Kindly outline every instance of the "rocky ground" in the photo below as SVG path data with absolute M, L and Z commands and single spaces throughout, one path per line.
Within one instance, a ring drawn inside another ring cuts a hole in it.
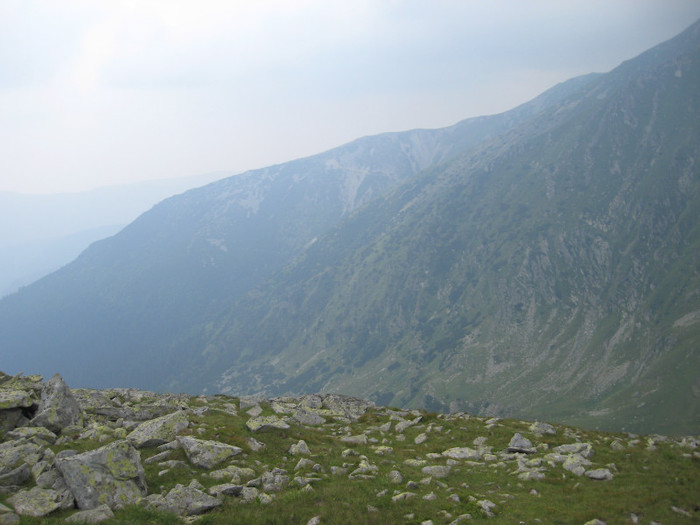
M 464 522 L 515 523 L 692 523 L 700 520 L 700 451 L 698 438 L 599 433 L 538 422 L 477 418 L 464 413 L 437 414 L 378 407 L 364 400 L 331 394 L 265 399 L 254 397 L 163 395 L 131 389 L 89 390 L 68 388 L 58 374 L 46 382 L 40 377 L 0 375 L 0 523 L 175 523 L 198 520 L 202 523 L 460 523 Z

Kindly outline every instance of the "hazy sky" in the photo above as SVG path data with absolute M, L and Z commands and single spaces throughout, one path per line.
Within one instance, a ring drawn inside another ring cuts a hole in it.
M 0 191 L 48 192 L 85 190 L 103 185 L 224 170 L 242 171 L 317 153 L 361 136 L 387 131 L 447 126 L 464 118 L 507 110 L 561 81 L 582 73 L 605 71 L 682 31 L 700 17 L 700 2 L 693 0 L 246 0 L 123 0 L 0 0 Z

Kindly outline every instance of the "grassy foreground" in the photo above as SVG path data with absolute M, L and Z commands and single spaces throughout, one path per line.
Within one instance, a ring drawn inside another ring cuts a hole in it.
M 541 434 L 531 431 L 532 422 L 395 410 L 379 407 L 370 409 L 356 422 L 333 420 L 314 426 L 292 424 L 289 429 L 253 434 L 245 425 L 250 416 L 239 407 L 237 398 L 217 396 L 190 398 L 190 426 L 181 434 L 240 446 L 244 452 L 216 469 L 232 465 L 253 469 L 256 477 L 276 467 L 287 471 L 290 481 L 282 490 L 245 502 L 234 496 L 224 496 L 224 504 L 199 517 L 182 518 L 132 506 L 115 512 L 115 518 L 102 523 L 115 524 L 138 523 L 171 524 L 195 521 L 203 524 L 306 524 L 315 517 L 319 524 L 462 523 L 510 523 L 581 524 L 596 519 L 609 523 L 698 523 L 700 519 L 700 454 L 697 439 L 605 433 L 553 425 L 554 434 Z M 206 488 L 231 480 L 214 479 L 209 471 L 190 465 L 182 450 L 175 450 L 167 459 L 183 462 L 167 469 L 159 462 L 147 463 L 159 450 L 141 449 L 149 493 L 167 492 L 177 484 L 187 485 L 195 479 Z M 570 471 L 553 455 L 556 446 L 571 443 L 589 443 L 593 451 L 585 470 L 607 469 L 613 478 L 602 482 Z M 51 447 L 55 453 L 68 448 L 84 452 L 105 445 L 104 440 L 82 439 Z M 22 524 L 61 523 L 74 511 L 58 511 L 45 518 L 21 517 Z M 527 454 L 506 452 L 515 432 L 530 440 L 533 450 Z M 441 453 L 454 447 L 467 447 L 480 453 L 474 459 L 450 459 Z M 290 446 L 304 440 L 310 453 L 290 454 Z M 266 446 L 254 452 L 248 440 L 251 436 Z M 275 415 L 270 402 L 261 402 L 263 414 Z M 256 485 L 255 481 L 238 479 L 237 483 Z M 446 467 L 431 470 L 424 467 Z

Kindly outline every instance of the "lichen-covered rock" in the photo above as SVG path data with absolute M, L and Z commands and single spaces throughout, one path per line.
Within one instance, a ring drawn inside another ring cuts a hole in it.
M 482 452 L 468 447 L 453 447 L 442 452 L 442 456 L 453 459 L 463 459 L 474 460 L 479 461 L 482 457 Z
M 278 492 L 284 489 L 289 482 L 289 477 L 287 471 L 283 469 L 276 468 L 271 471 L 265 471 L 261 477 L 262 490 L 265 492 Z
M 43 517 L 60 508 L 61 505 L 59 493 L 51 489 L 44 489 L 37 487 L 27 490 L 21 491 L 9 498 L 9 502 L 13 507 L 16 513 L 22 516 Z
M 105 505 L 102 505 L 92 509 L 77 512 L 64 520 L 69 523 L 81 523 L 90 524 L 99 523 L 115 517 L 114 514 L 109 506 Z
M 164 512 L 171 512 L 183 516 L 190 516 L 202 514 L 222 504 L 222 501 L 203 492 L 191 484 L 189 486 L 185 486 L 178 484 L 164 496 L 158 494 L 148 496 L 146 506 Z
M 561 454 L 578 454 L 585 458 L 590 458 L 594 453 L 592 445 L 589 443 L 571 443 L 557 446 L 553 448 L 553 452 Z
M 43 427 L 20 427 L 22 428 L 17 428 L 6 433 L 6 437 L 13 439 L 25 439 L 39 445 L 44 446 L 55 443 L 57 435 L 48 429 Z
M 44 453 L 43 448 L 39 445 L 21 440 L 12 440 L 0 444 L 0 470 L 11 470 L 23 463 L 27 463 L 33 465 L 40 461 Z
M 431 466 L 426 466 L 421 469 L 422 472 L 427 475 L 436 478 L 443 478 L 448 476 L 451 470 L 450 466 L 436 465 L 429 465 Z
M 31 469 L 26 463 L 22 463 L 20 466 L 6 473 L 0 475 L 0 486 L 17 486 L 21 485 L 31 477 Z
M 29 421 L 24 415 L 22 408 L 13 408 L 11 409 L 0 410 L 0 433 L 9 431 L 18 427 L 26 425 Z
M 177 440 L 187 456 L 189 462 L 193 465 L 201 468 L 210 469 L 239 454 L 243 451 L 241 448 L 216 441 L 198 439 L 187 436 L 179 436 Z
M 326 419 L 322 417 L 319 413 L 314 410 L 310 410 L 305 408 L 300 408 L 295 411 L 291 417 L 297 423 L 301 425 L 311 426 L 315 426 L 320 425 L 326 423 Z
M 258 417 L 253 417 L 246 422 L 246 426 L 250 432 L 267 432 L 277 430 L 286 430 L 291 427 L 282 419 L 276 416 L 260 416 Z
M 349 444 L 367 444 L 368 440 L 367 435 L 363 434 L 356 435 L 346 436 L 341 437 L 341 442 Z
M 142 423 L 127 436 L 127 439 L 133 443 L 135 447 L 140 448 L 155 447 L 174 440 L 178 433 L 189 427 L 189 421 L 184 411 L 177 411 L 153 419 Z
M 240 467 L 235 465 L 231 465 L 226 468 L 210 472 L 210 478 L 217 480 L 222 480 L 226 479 L 236 483 L 243 481 L 246 481 L 255 477 L 255 472 L 253 469 L 246 467 Z
M 556 435 L 556 431 L 553 426 L 547 423 L 541 422 L 535 422 L 530 425 L 529 430 L 536 434 L 542 435 L 546 434 L 551 435 Z
M 147 492 L 145 476 L 138 452 L 128 440 L 121 440 L 107 445 L 96 450 L 70 456 L 56 455 L 56 465 L 74 496 L 79 509 L 92 509 L 104 504 L 113 509 L 138 502 Z
M 32 398 L 29 392 L 23 390 L 0 388 L 0 410 L 4 410 L 16 408 L 27 408 L 32 406 L 35 402 Z
M 31 421 L 31 426 L 42 426 L 59 435 L 63 428 L 72 425 L 82 425 L 83 417 L 83 413 L 77 400 L 62 378 L 59 374 L 55 374 L 50 380 L 45 383 L 41 393 L 41 399 L 37 413 Z
M 328 394 L 323 397 L 322 407 L 329 411 L 334 417 L 343 419 L 352 422 L 356 421 L 366 412 L 368 408 L 375 406 L 373 402 L 348 396 L 336 394 Z
M 507 451 L 511 453 L 522 453 L 531 454 L 535 452 L 535 451 L 530 440 L 522 436 L 520 433 L 516 432 L 511 439 L 507 448 Z
M 589 470 L 585 472 L 585 476 L 591 479 L 599 481 L 607 481 L 613 479 L 613 474 L 607 469 L 602 468 L 598 469 Z
M 297 443 L 291 445 L 288 452 L 292 455 L 310 455 L 311 453 L 305 441 L 300 439 Z

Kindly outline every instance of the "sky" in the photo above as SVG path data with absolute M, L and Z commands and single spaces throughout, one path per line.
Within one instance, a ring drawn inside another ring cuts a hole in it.
M 442 128 L 469 117 L 498 113 L 515 107 L 561 81 L 588 72 L 603 72 L 676 35 L 700 17 L 700 2 L 691 0 L 192 0 L 0 0 L 0 191 L 43 193 L 83 191 L 102 186 L 200 174 L 215 171 L 240 172 L 318 153 L 365 135 L 419 128 Z

